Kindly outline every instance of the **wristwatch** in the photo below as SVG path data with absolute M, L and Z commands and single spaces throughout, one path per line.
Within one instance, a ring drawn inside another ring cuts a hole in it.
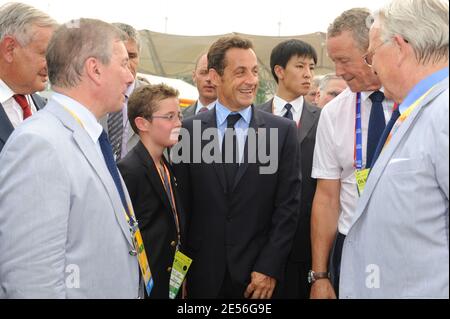
M 329 279 L 330 277 L 330 273 L 328 272 L 315 272 L 312 270 L 311 269 L 308 273 L 308 282 L 311 284 L 320 279 Z

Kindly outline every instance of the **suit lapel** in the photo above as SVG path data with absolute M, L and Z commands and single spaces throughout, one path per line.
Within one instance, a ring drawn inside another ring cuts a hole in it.
M 365 209 L 382 174 L 392 157 L 397 148 L 398 148 L 407 132 L 411 129 L 413 124 L 420 116 L 420 115 L 427 105 L 446 89 L 448 89 L 448 77 L 447 79 L 439 83 L 435 89 L 431 92 L 428 95 L 400 126 L 392 138 L 390 143 L 386 147 L 376 162 L 375 166 L 372 169 L 363 193 L 359 200 L 355 217 L 354 222 L 358 220 L 362 213 Z
M 299 143 L 301 144 L 310 131 L 313 127 L 315 123 L 315 121 L 317 110 L 312 109 L 307 103 L 304 103 L 304 105 L 300 121 L 300 127 L 298 131 Z
M 273 98 L 271 99 L 265 103 L 260 106 L 259 105 L 259 109 L 266 112 L 273 113 Z
M 152 158 L 143 144 L 140 140 L 134 149 L 136 151 L 139 158 L 142 164 L 145 168 L 145 174 L 148 178 L 151 184 L 161 200 L 166 209 L 170 212 L 171 208 L 170 201 L 157 170 L 157 168 Z
M 14 128 L 7 115 L 1 103 L 0 104 L 0 139 L 3 143 L 4 145 L 11 134 L 13 132 Z
M 45 105 L 45 100 L 37 94 L 31 94 L 31 99 L 32 97 L 33 102 L 36 107 L 37 110 L 43 109 Z
M 76 122 L 74 118 L 58 104 L 54 103 L 49 103 L 45 109 L 61 120 L 64 125 L 73 132 L 73 139 L 102 182 L 113 205 L 117 221 L 130 245 L 133 247 L 133 245 L 128 225 L 125 218 L 125 212 L 118 192 L 114 182 L 102 158 L 96 149 L 91 139 L 88 134 L 82 126 Z M 122 180 L 122 185 L 125 191 L 127 190 Z
M 232 189 L 234 190 L 245 173 L 248 167 L 250 162 L 256 163 L 256 156 L 257 150 L 261 147 L 259 138 L 257 133 L 259 128 L 265 127 L 265 123 L 258 112 L 262 111 L 257 110 L 252 105 L 252 117 L 249 125 L 249 129 L 253 129 L 256 134 L 256 141 L 258 144 L 258 148 L 252 147 L 249 151 L 248 146 L 248 142 L 249 140 L 247 136 L 244 148 L 244 157 L 243 161 L 239 166 L 238 172 L 237 172 L 234 184 Z M 269 138 L 268 134 L 265 138 Z
M 215 128 L 217 131 L 216 114 L 216 108 L 214 107 L 212 111 L 202 113 L 204 114 L 204 120 L 203 118 L 202 122 L 204 125 L 204 130 L 202 127 L 202 133 L 203 135 L 203 131 L 209 128 Z M 226 188 L 226 180 L 223 165 L 220 163 L 213 162 L 212 164 L 219 180 L 225 192 Z M 206 144 L 212 141 L 204 141 L 202 138 L 202 146 L 201 150 L 203 150 Z M 220 149 L 220 145 L 216 145 L 216 149 Z M 218 138 L 214 140 L 218 143 Z

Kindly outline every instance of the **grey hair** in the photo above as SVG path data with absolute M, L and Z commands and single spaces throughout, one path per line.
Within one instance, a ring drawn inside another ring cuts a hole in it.
M 34 34 L 32 28 L 33 26 L 55 28 L 57 27 L 57 22 L 45 13 L 31 6 L 21 3 L 10 2 L 0 7 L 0 42 L 7 36 L 12 36 L 23 46 L 25 46 L 31 42 Z
M 130 25 L 123 23 L 112 23 L 114 26 L 118 28 L 122 31 L 127 35 L 127 37 L 126 41 L 130 40 L 134 41 L 137 45 L 138 49 L 138 51 L 140 51 L 141 43 L 141 41 L 139 33 L 135 28 Z
M 52 85 L 64 88 L 69 88 L 74 87 L 80 82 L 86 60 L 93 57 L 101 61 L 101 63 L 106 65 L 110 63 L 114 41 L 126 41 L 126 36 L 122 31 L 108 23 L 99 20 L 83 18 L 79 20 L 74 20 L 67 23 L 58 28 L 50 41 L 47 52 L 46 58 L 48 67 L 49 79 Z
M 396 35 L 399 35 L 409 42 L 413 49 L 418 62 L 425 64 L 431 61 L 436 62 L 449 57 L 449 2 L 444 0 L 394 0 L 375 13 L 375 17 L 379 19 L 381 30 L 381 40 L 388 41 Z M 416 28 L 410 27 L 413 25 L 419 26 Z
M 315 76 L 314 76 L 312 81 L 312 85 L 316 87 L 320 87 L 319 86 L 324 76 L 322 75 L 317 75 Z
M 371 15 L 370 10 L 365 8 L 355 8 L 345 11 L 332 22 L 328 28 L 327 33 L 327 38 L 331 38 L 339 35 L 346 30 L 351 32 L 356 45 L 362 52 L 366 52 L 369 46 L 369 32 L 370 26 L 367 22 L 367 20 Z
M 321 80 L 319 86 L 320 91 L 324 91 L 327 87 L 329 82 L 333 80 L 343 80 L 343 78 L 339 76 L 338 76 L 334 73 L 331 73 L 324 75 Z

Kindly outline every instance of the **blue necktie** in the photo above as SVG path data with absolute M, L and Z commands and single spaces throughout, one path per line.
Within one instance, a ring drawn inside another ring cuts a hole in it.
M 283 117 L 287 118 L 288 119 L 293 120 L 293 115 L 291 110 L 292 106 L 290 103 L 288 103 L 283 107 L 287 110 Z
M 118 169 L 115 162 L 113 154 L 112 147 L 108 139 L 106 132 L 103 130 L 99 138 L 99 142 L 104 158 L 105 162 L 110 173 L 114 181 L 116 187 L 121 199 L 122 203 L 127 214 L 131 221 L 131 217 L 129 213 L 124 191 L 122 186 L 120 177 Z
M 372 162 L 376 149 L 386 125 L 382 103 L 384 99 L 384 94 L 380 91 L 375 91 L 368 97 L 372 100 L 372 105 L 369 122 L 367 142 L 366 163 L 366 168 L 372 167 Z
M 388 123 L 380 139 L 379 144 L 378 143 L 372 162 L 372 168 L 378 158 L 391 131 L 395 123 L 400 116 L 400 112 L 398 108 L 398 106 L 393 112 L 391 118 Z

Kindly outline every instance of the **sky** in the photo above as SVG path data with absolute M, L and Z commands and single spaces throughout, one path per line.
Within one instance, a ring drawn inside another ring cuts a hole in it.
M 365 7 L 375 11 L 389 0 L 242 0 L 225 0 L 221 1 L 205 0 L 99 0 L 16 0 L 33 6 L 46 12 L 60 23 L 82 17 L 95 18 L 110 22 L 123 22 L 131 25 L 140 30 L 145 29 L 158 32 L 182 35 L 215 35 L 234 32 L 259 35 L 276 36 L 283 36 L 298 35 L 319 32 L 326 32 L 327 27 L 342 11 L 355 7 Z M 9 1 L 0 0 L 0 5 Z

